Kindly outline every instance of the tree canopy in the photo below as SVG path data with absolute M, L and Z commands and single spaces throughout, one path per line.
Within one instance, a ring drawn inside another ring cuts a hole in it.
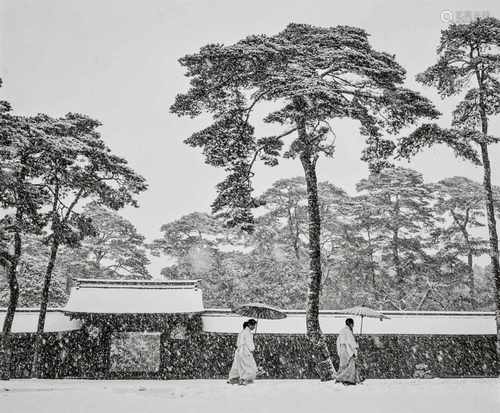
M 185 140 L 189 145 L 202 148 L 208 164 L 224 168 L 228 173 L 226 179 L 218 185 L 218 195 L 212 206 L 213 212 L 222 213 L 229 225 L 240 225 L 251 227 L 253 223 L 251 209 L 261 204 L 252 195 L 251 177 L 253 165 L 258 159 L 271 166 L 277 165 L 280 156 L 299 157 L 305 150 L 313 163 L 321 153 L 331 157 L 335 148 L 335 134 L 330 123 L 333 119 L 348 118 L 359 120 L 367 145 L 362 157 L 376 167 L 382 167 L 394 148 L 394 143 L 383 136 L 384 132 L 394 133 L 423 116 L 435 117 L 439 114 L 428 100 L 403 86 L 405 71 L 390 54 L 373 50 L 368 41 L 368 35 L 364 30 L 347 26 L 324 28 L 301 24 L 291 24 L 275 36 L 257 35 L 250 36 L 232 45 L 213 44 L 202 47 L 198 53 L 185 56 L 179 60 L 190 80 L 190 88 L 186 93 L 178 95 L 170 110 L 176 114 L 194 117 L 206 112 L 212 115 L 214 123 Z M 273 102 L 276 108 L 266 114 L 261 121 L 278 125 L 283 128 L 277 135 L 256 137 L 252 119 L 254 109 L 263 102 Z M 293 134 L 297 136 L 286 146 L 283 138 Z

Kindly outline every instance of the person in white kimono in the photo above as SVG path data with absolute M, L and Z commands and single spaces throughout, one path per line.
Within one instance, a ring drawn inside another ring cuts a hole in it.
M 335 381 L 347 385 L 352 385 L 362 382 L 356 365 L 356 361 L 358 353 L 358 345 L 356 342 L 353 332 L 354 323 L 353 319 L 349 318 L 345 320 L 346 325 L 340 332 L 336 342 L 337 352 L 340 359 L 339 370 Z
M 239 333 L 237 341 L 237 348 L 234 355 L 234 360 L 229 375 L 228 383 L 235 384 L 245 385 L 254 381 L 257 375 L 257 366 L 253 356 L 253 353 L 255 349 L 253 338 L 253 331 L 257 324 L 257 320 L 251 319 L 243 323 L 243 330 Z

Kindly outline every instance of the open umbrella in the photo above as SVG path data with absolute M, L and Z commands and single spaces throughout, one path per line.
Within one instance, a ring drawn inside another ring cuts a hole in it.
M 357 306 L 346 309 L 340 311 L 350 315 L 362 317 L 361 318 L 360 334 L 362 334 L 363 318 L 366 317 L 373 318 L 377 318 L 381 321 L 384 319 L 389 319 L 391 318 L 378 311 L 364 306 Z
M 248 303 L 246 304 L 238 305 L 232 309 L 232 313 L 233 312 L 239 315 L 251 318 L 257 319 L 282 319 L 288 316 L 282 311 L 266 304 L 260 303 Z
M 233 312 L 239 315 L 251 318 L 257 319 L 269 319 L 273 320 L 286 318 L 287 316 L 284 312 L 278 309 L 263 303 L 248 303 L 246 304 L 238 305 L 232 309 L 232 313 Z M 266 372 L 260 368 L 259 369 L 257 375 L 261 376 L 266 374 Z M 255 333 L 257 333 L 257 327 L 256 325 Z

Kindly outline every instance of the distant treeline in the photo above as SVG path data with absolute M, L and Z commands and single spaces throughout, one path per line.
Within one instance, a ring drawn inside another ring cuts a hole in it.
M 435 183 L 425 183 L 420 173 L 410 169 L 392 168 L 362 180 L 356 185 L 357 195 L 351 196 L 331 182 L 318 183 L 322 221 L 321 241 L 324 282 L 321 300 L 322 308 L 339 308 L 361 304 L 387 309 L 428 310 L 494 310 L 494 283 L 490 268 L 476 264 L 478 257 L 487 253 L 488 247 L 482 185 L 463 177 L 447 178 Z M 163 237 L 152 244 L 153 253 L 176 257 L 176 263 L 163 269 L 162 274 L 172 278 L 201 278 L 206 306 L 226 306 L 245 301 L 265 301 L 284 308 L 304 308 L 307 294 L 308 252 L 307 194 L 303 177 L 276 181 L 259 199 L 264 203 L 252 234 L 224 228 L 214 216 L 202 213 L 193 213 L 162 226 Z M 496 199 L 500 199 L 500 189 L 495 187 Z
M 436 183 L 425 183 L 420 173 L 410 169 L 394 168 L 361 180 L 357 185 L 357 195 L 351 196 L 330 182 L 321 182 L 319 186 L 322 220 L 322 256 L 324 279 L 321 307 L 332 309 L 361 304 L 387 309 L 430 310 L 494 310 L 494 285 L 490 268 L 477 264 L 478 257 L 487 253 L 487 244 L 482 185 L 463 177 L 446 178 Z M 98 234 L 85 238 L 77 248 L 63 247 L 57 259 L 50 294 L 50 304 L 55 306 L 65 305 L 73 278 L 150 278 L 148 253 L 175 258 L 174 264 L 161 270 L 164 276 L 170 278 L 200 278 L 203 289 L 205 306 L 229 306 L 244 301 L 265 301 L 284 308 L 304 308 L 307 290 L 308 255 L 307 228 L 307 202 L 304 178 L 292 178 L 277 181 L 259 197 L 263 204 L 253 233 L 225 228 L 217 217 L 204 213 L 191 213 L 160 227 L 164 237 L 149 244 L 131 223 L 116 213 L 94 203 L 87 204 L 81 212 L 98 227 Z M 45 264 L 50 251 L 41 237 L 30 235 L 25 237 L 20 269 L 20 306 L 39 306 Z M 3 276 L 0 280 L 0 306 L 8 303 L 6 280 Z

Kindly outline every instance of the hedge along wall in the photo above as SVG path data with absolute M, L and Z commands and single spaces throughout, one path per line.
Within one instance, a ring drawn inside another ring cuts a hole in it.
M 41 356 L 42 358 L 42 378 L 84 377 L 88 371 L 88 367 L 95 365 L 92 355 L 96 353 L 91 351 L 91 344 L 85 334 L 81 331 L 70 331 L 72 332 L 50 333 L 43 333 L 44 338 Z M 14 333 L 11 337 L 12 348 L 11 371 L 11 377 L 16 378 L 25 378 L 30 377 L 34 350 L 35 333 Z
M 417 368 L 417 364 L 425 363 L 434 377 L 451 377 L 496 376 L 496 367 L 495 336 L 423 336 L 363 336 L 357 339 L 360 345 L 359 363 L 362 375 L 367 378 L 412 378 Z M 163 343 L 163 358 L 160 371 L 163 378 L 170 379 L 199 378 L 226 378 L 232 363 L 236 340 L 236 334 L 227 334 L 204 333 L 194 336 L 189 340 L 169 340 Z M 288 379 L 317 378 L 314 362 L 311 358 L 311 347 L 306 337 L 299 335 L 278 335 L 256 334 L 255 341 L 257 349 L 255 356 L 258 365 L 267 372 L 266 378 Z M 335 367 L 338 368 L 338 357 L 336 353 L 336 335 L 326 335 L 325 339 L 333 357 Z
M 359 363 L 362 374 L 367 378 L 412 378 L 418 364 L 425 363 L 434 377 L 447 377 L 496 376 L 495 336 L 470 336 L 418 336 L 410 335 L 388 336 L 363 336 L 357 339 L 360 345 Z M 172 339 L 168 333 L 162 333 L 159 371 L 155 373 L 114 373 L 109 377 L 118 378 L 139 377 L 171 379 L 216 379 L 226 378 L 232 362 L 236 341 L 236 334 L 197 333 L 192 330 L 185 339 Z M 60 333 L 44 333 L 43 378 L 77 377 L 88 378 L 105 378 L 108 373 L 104 364 L 106 348 L 103 343 L 89 336 L 84 330 Z M 255 341 L 257 348 L 255 356 L 258 365 L 267 372 L 265 378 L 290 379 L 317 378 L 310 344 L 303 335 L 279 335 L 257 334 Z M 12 377 L 29 377 L 31 366 L 34 334 L 13 334 L 13 357 L 11 367 Z M 332 354 L 334 365 L 339 366 L 335 346 L 336 335 L 328 335 L 324 336 Z

